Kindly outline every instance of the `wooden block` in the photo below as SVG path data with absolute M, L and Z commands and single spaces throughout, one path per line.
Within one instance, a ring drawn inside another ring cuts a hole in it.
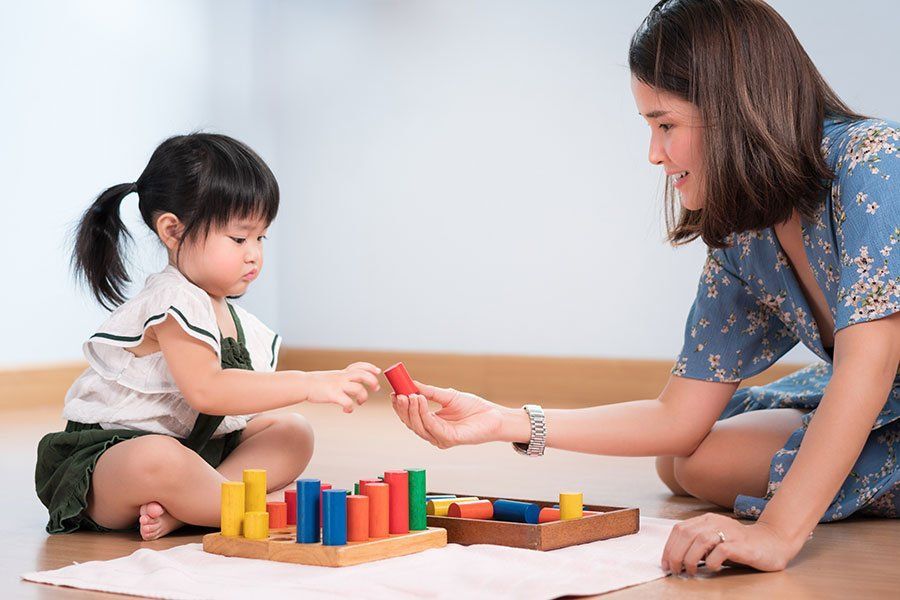
M 639 510 L 635 508 L 585 505 L 584 518 L 533 524 L 481 520 L 428 515 L 427 520 L 430 527 L 446 528 L 449 542 L 465 545 L 478 544 L 490 544 L 545 551 L 637 533 L 639 529 Z M 542 508 L 553 507 L 553 502 L 517 499 L 536 504 Z M 481 499 L 494 501 L 498 499 L 481 495 Z M 588 511 L 596 513 L 588 515 Z
M 583 494 L 580 492 L 561 492 L 559 495 L 560 520 L 568 520 L 583 518 Z
M 461 497 L 454 497 L 431 500 L 427 501 L 426 506 L 426 515 L 447 516 L 451 504 L 477 501 L 481 499 L 477 497 L 459 496 Z
M 244 529 L 244 538 L 250 540 L 264 540 L 268 538 L 269 534 L 269 515 L 264 511 L 249 511 L 244 514 L 243 531 Z
M 269 530 L 287 528 L 287 502 L 266 502 L 266 511 L 269 515 Z
M 242 535 L 242 526 L 245 509 L 245 484 L 241 482 L 224 481 L 221 485 L 221 507 L 220 512 L 221 518 L 220 527 L 223 535 L 234 537 Z
M 325 546 L 320 543 L 298 544 L 295 540 L 295 528 L 288 528 L 285 532 L 271 532 L 267 540 L 252 540 L 222 536 L 221 533 L 210 533 L 203 537 L 203 551 L 221 555 L 259 559 L 318 566 L 337 567 L 348 566 L 416 553 L 432 548 L 444 547 L 447 543 L 447 533 L 444 529 L 433 528 L 361 542 L 350 542 L 341 546 Z
M 266 476 L 266 471 L 262 469 L 243 469 L 243 481 L 245 485 L 245 510 L 248 512 L 264 512 L 266 509 L 266 495 L 267 491 Z

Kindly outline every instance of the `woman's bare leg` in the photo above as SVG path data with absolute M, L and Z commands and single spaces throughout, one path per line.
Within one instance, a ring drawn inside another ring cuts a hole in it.
M 733 507 L 736 497 L 740 494 L 761 497 L 765 495 L 767 489 L 772 458 L 784 445 L 794 431 L 800 427 L 804 411 L 793 409 L 768 409 L 744 413 L 717 422 L 709 434 L 695 451 L 688 457 L 658 457 L 657 470 L 662 480 L 674 493 L 691 495 L 729 509 Z
M 107 450 L 99 459 L 93 475 L 87 510 L 88 515 L 100 525 L 117 529 L 131 527 L 138 517 L 143 539 L 157 539 L 185 523 L 213 527 L 219 524 L 221 482 L 228 480 L 241 480 L 243 468 L 266 468 L 269 490 L 281 488 L 302 472 L 311 458 L 313 447 L 313 432 L 304 418 L 295 414 L 260 415 L 251 421 L 243 432 L 241 443 L 217 469 L 213 469 L 198 455 L 185 447 L 177 440 L 167 436 L 149 435 L 122 442 Z
M 681 496 L 691 496 L 688 492 L 682 488 L 675 477 L 674 468 L 674 463 L 675 457 L 671 456 L 660 456 L 656 458 L 656 467 L 657 473 L 661 480 L 671 491 L 674 495 Z

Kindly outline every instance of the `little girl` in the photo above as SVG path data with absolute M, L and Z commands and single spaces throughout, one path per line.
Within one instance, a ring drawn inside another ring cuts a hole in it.
M 80 529 L 106 531 L 139 526 L 143 539 L 156 539 L 186 523 L 213 527 L 219 523 L 220 482 L 241 479 L 243 468 L 266 468 L 269 491 L 285 487 L 305 469 L 313 452 L 313 432 L 307 421 L 298 414 L 256 414 L 305 401 L 339 403 L 347 413 L 367 399 L 368 389 L 378 391 L 376 366 L 357 362 L 340 371 L 313 372 L 275 371 L 280 338 L 250 313 L 228 300 L 242 296 L 262 271 L 265 233 L 278 211 L 278 184 L 268 166 L 245 144 L 224 135 L 198 133 L 170 138 L 157 148 L 136 183 L 116 185 L 104 191 L 84 214 L 77 229 L 73 267 L 103 306 L 115 310 L 82 347 L 90 367 L 74 382 L 65 399 L 66 431 L 46 435 L 39 444 L 35 479 L 38 496 L 49 510 L 48 533 L 71 532 Z M 120 202 L 134 191 L 138 196 L 141 215 L 167 249 L 168 263 L 163 271 L 149 277 L 143 290 L 126 302 L 122 290 L 129 281 L 120 245 L 129 235 L 119 215 Z

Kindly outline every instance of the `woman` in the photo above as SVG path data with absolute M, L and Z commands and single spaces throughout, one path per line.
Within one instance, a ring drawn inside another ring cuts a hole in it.
M 897 517 L 900 487 L 896 458 L 900 445 L 900 153 L 900 124 L 862 117 L 852 112 L 827 85 L 782 17 L 759 0 L 669 0 L 657 3 L 633 37 L 628 55 L 637 110 L 651 127 L 649 160 L 666 170 L 669 240 L 678 245 L 701 237 L 709 252 L 686 327 L 684 347 L 658 398 L 575 410 L 508 409 L 468 393 L 420 385 L 421 395 L 395 396 L 393 409 L 410 429 L 440 448 L 498 440 L 521 444 L 520 451 L 541 455 L 545 446 L 603 455 L 656 456 L 659 475 L 675 494 L 689 494 L 728 508 L 756 522 L 748 525 L 720 514 L 709 514 L 677 524 L 661 557 L 664 570 L 694 574 L 701 559 L 714 571 L 728 560 L 763 570 L 782 570 L 799 551 L 817 523 L 859 514 Z M 764 370 L 800 341 L 825 361 L 765 386 L 738 390 L 740 381 Z M 428 411 L 429 399 L 441 405 L 436 413 Z

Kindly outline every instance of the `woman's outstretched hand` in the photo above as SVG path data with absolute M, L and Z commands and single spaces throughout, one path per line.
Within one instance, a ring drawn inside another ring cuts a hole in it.
M 500 441 L 504 417 L 509 410 L 475 395 L 447 388 L 439 388 L 415 382 L 421 394 L 403 395 L 392 395 L 392 404 L 395 411 L 405 425 L 425 440 L 442 449 L 465 444 L 477 444 L 492 441 Z M 441 406 L 436 412 L 431 412 L 428 405 L 429 400 Z

